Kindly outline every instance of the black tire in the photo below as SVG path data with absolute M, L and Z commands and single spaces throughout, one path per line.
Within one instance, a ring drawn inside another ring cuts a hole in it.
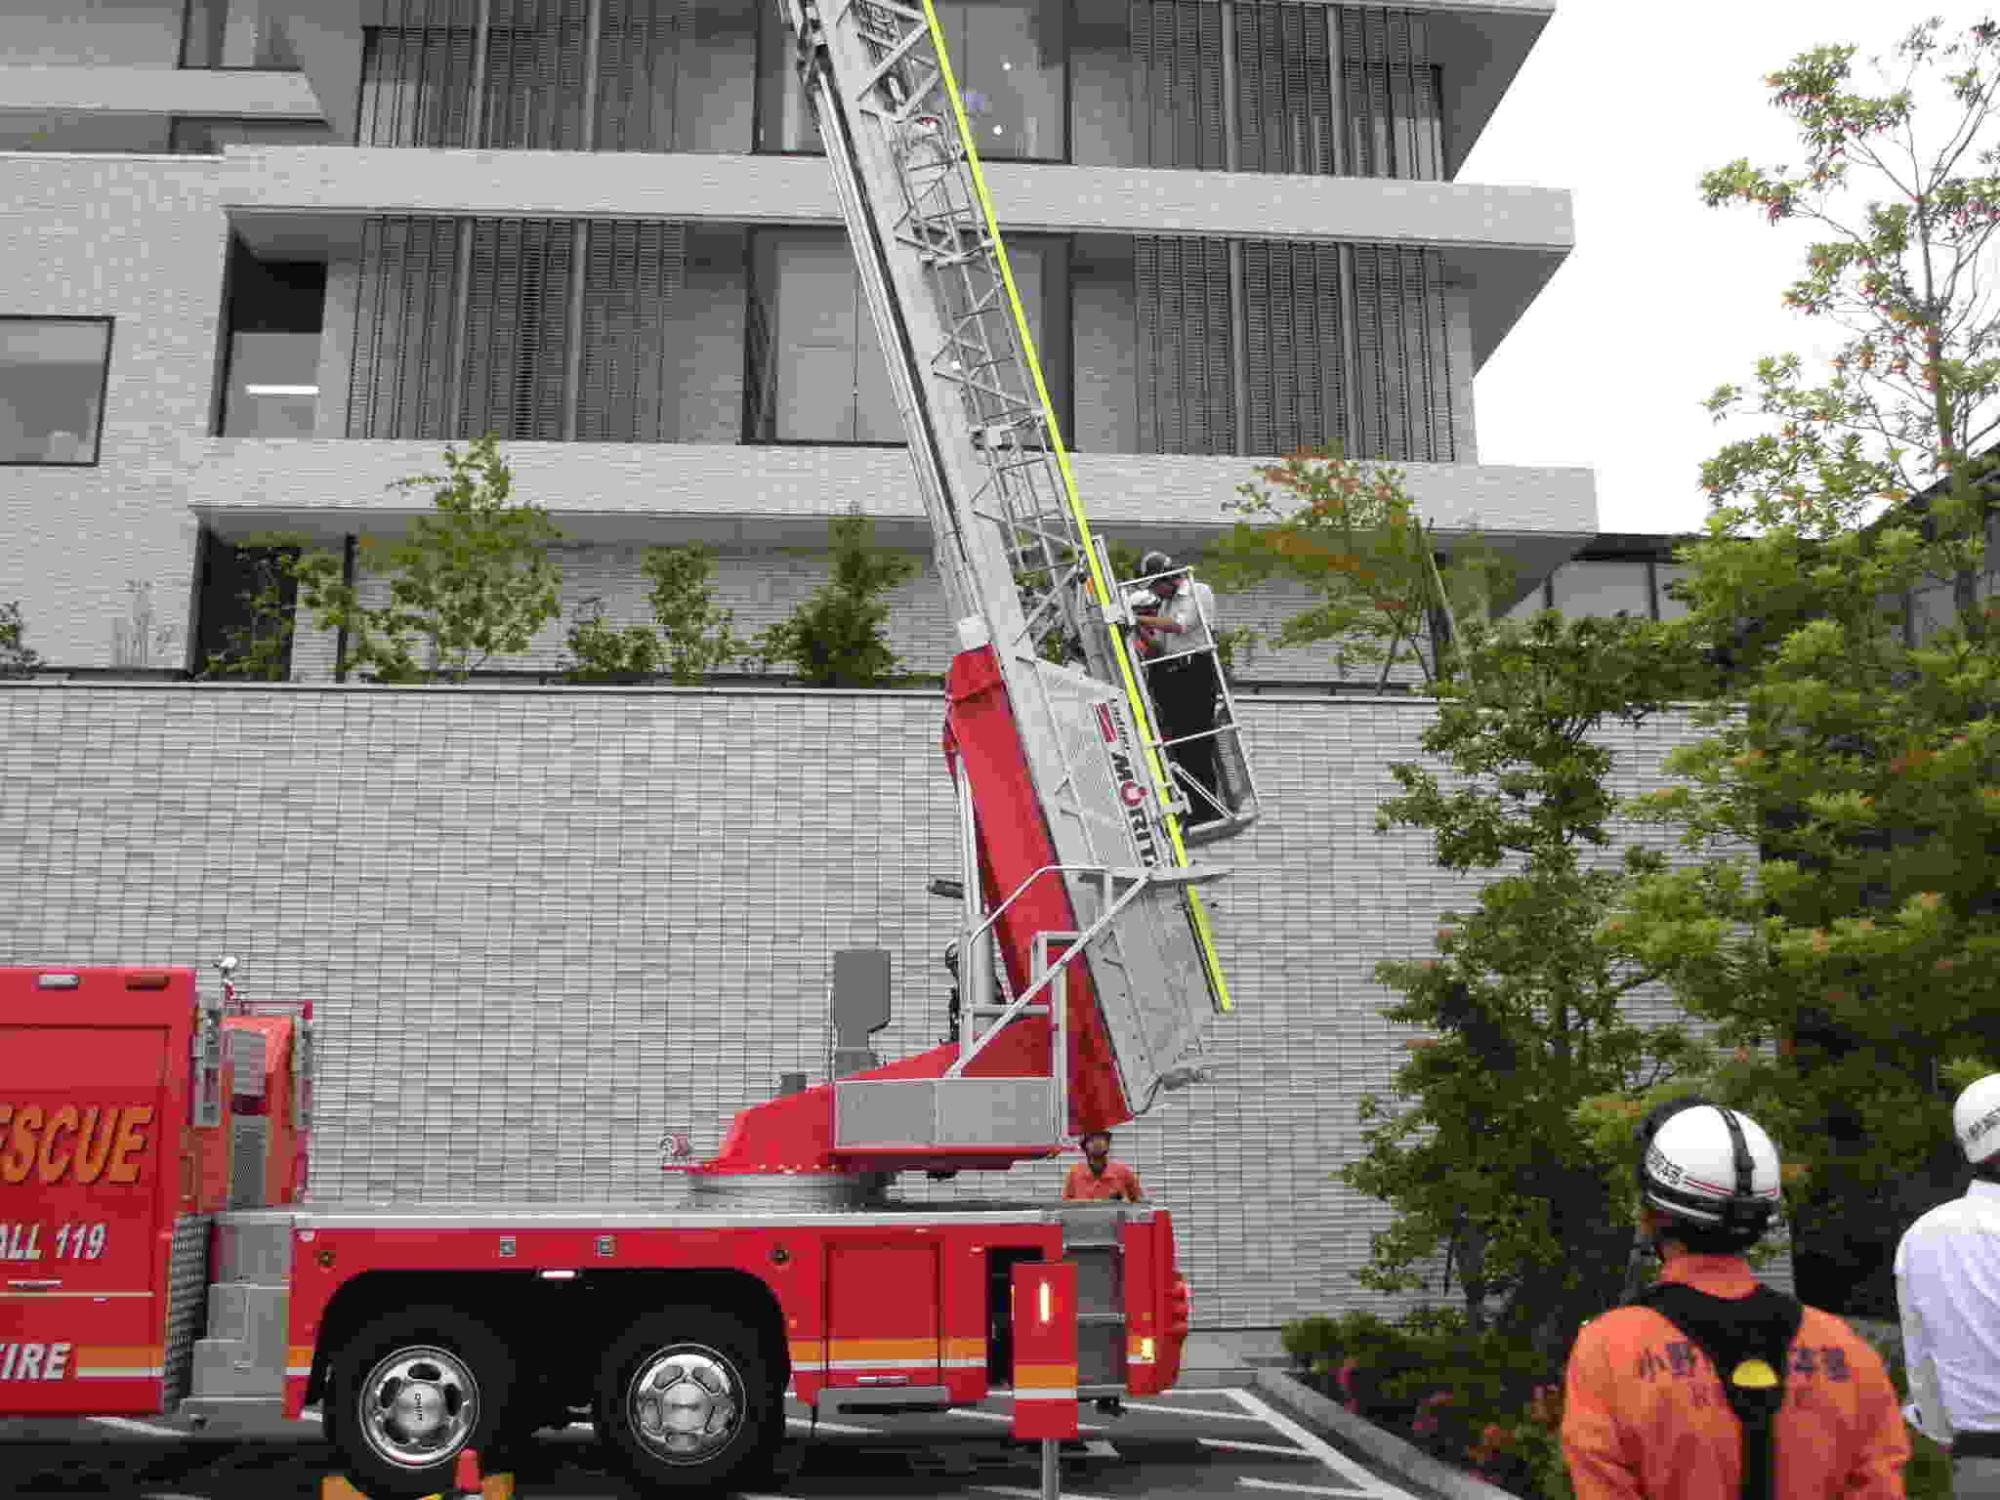
M 644 1315 L 606 1351 L 599 1371 L 594 1412 L 597 1432 L 623 1471 L 639 1486 L 686 1493 L 761 1482 L 773 1470 L 784 1429 L 782 1379 L 752 1331 L 728 1316 L 702 1307 L 672 1306 Z M 637 1389 L 650 1376 L 668 1383 L 649 1401 Z M 715 1385 L 726 1387 L 727 1403 L 715 1400 Z M 674 1415 L 681 1419 L 671 1431 L 663 1420 Z
M 509 1431 L 516 1377 L 514 1360 L 504 1341 L 479 1318 L 446 1305 L 421 1305 L 378 1316 L 362 1326 L 331 1355 L 324 1412 L 325 1434 L 341 1456 L 348 1479 L 370 1497 L 420 1497 L 450 1491 L 457 1453 L 469 1447 L 479 1454 L 484 1468 L 495 1453 L 497 1436 Z M 417 1407 L 415 1424 L 394 1414 L 397 1393 Z

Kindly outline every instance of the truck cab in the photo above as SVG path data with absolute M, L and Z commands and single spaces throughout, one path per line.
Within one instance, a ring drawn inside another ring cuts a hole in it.
M 41 1416 L 152 1415 L 175 1411 L 188 1392 L 198 1356 L 198 1337 L 210 1321 L 211 1244 L 217 1215 L 233 1206 L 291 1202 L 304 1179 L 303 1079 L 308 1076 L 303 1019 L 228 1013 L 223 995 L 204 995 L 191 968 L 0 967 L 0 1414 Z

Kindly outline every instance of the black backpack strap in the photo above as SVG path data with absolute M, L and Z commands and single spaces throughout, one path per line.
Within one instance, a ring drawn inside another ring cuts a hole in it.
M 1803 1303 L 1760 1285 L 1750 1297 L 1735 1299 L 1715 1297 L 1684 1283 L 1658 1282 L 1634 1298 L 1631 1305 L 1647 1306 L 1664 1316 L 1705 1352 L 1742 1427 L 1742 1500 L 1770 1500 L 1774 1493 L 1774 1420 L 1783 1402 L 1790 1347 L 1803 1320 Z

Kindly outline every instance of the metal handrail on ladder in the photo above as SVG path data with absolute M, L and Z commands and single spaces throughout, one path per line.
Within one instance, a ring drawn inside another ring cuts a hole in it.
M 961 1077 L 967 1065 L 1047 987 L 1053 975 L 1085 952 L 1092 940 L 1108 929 L 1113 920 L 1149 886 L 1159 884 L 1191 884 L 1221 878 L 1229 872 L 1217 866 L 1186 869 L 1139 868 L 1060 864 L 1043 866 L 1024 880 L 973 931 L 974 940 L 984 936 L 1013 903 L 1040 879 L 1052 873 L 1074 873 L 1103 879 L 1106 907 L 1091 924 L 1073 938 L 1052 967 L 1014 997 L 989 1028 L 961 1053 L 943 1077 Z M 1115 899 L 1111 893 L 1115 881 L 1129 881 L 1129 888 Z

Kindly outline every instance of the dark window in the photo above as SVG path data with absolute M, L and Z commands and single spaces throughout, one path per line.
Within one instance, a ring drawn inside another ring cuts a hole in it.
M 347 435 L 370 438 L 470 437 L 492 430 L 505 440 L 635 442 L 734 439 L 740 363 L 741 231 L 698 231 L 685 224 L 598 220 L 456 220 L 369 219 L 363 230 Z M 692 269 L 698 296 L 687 295 Z
M 1065 0 L 936 0 L 954 71 L 981 158 L 1062 161 L 1069 158 Z M 817 153 L 823 150 L 796 66 L 791 35 L 775 4 L 763 6 L 758 92 L 757 146 L 762 152 Z
M 1430 61 L 1428 20 L 1421 12 L 1332 6 L 1305 0 L 1245 0 L 1230 11 L 1211 0 L 1077 0 L 1069 68 L 1077 162 L 1096 165 L 1442 179 L 1441 73 Z M 1234 119 L 1226 117 L 1226 103 L 1233 84 Z M 1232 47 L 1235 77 L 1227 76 Z
M 231 437 L 312 437 L 317 421 L 322 324 L 327 268 L 321 263 L 262 260 L 237 241 L 231 242 L 226 318 L 228 359 L 220 434 Z
M 278 16 L 267 12 L 266 0 L 187 0 L 184 17 L 180 67 L 192 69 L 237 69 L 296 71 L 298 66 L 288 47 Z
M 111 319 L 0 317 L 0 463 L 40 465 L 96 464 L 98 458 L 112 329 Z
M 751 144 L 757 13 L 736 0 L 386 0 L 380 25 L 366 27 L 358 140 L 361 144 L 406 147 L 642 151 L 747 151 Z M 478 56 L 482 6 L 489 6 L 483 66 Z M 593 11 L 596 17 L 595 66 L 591 62 Z
M 204 676 L 240 676 L 281 681 L 289 678 L 297 585 L 282 564 L 297 548 L 232 546 L 204 528 L 199 549 L 195 670 Z
M 173 153 L 215 155 L 232 146 L 256 147 L 336 144 L 332 131 L 323 122 L 296 120 L 190 117 L 173 119 L 169 148 Z
M 900 444 L 908 440 L 891 389 L 878 335 L 845 234 L 837 230 L 782 230 L 754 235 L 749 345 L 747 440 L 753 442 Z M 1060 241 L 1023 235 L 1008 241 L 1009 260 L 1031 324 L 1059 421 L 1067 428 L 1068 351 L 1066 254 Z M 1031 385 L 1020 393 L 1032 399 Z

